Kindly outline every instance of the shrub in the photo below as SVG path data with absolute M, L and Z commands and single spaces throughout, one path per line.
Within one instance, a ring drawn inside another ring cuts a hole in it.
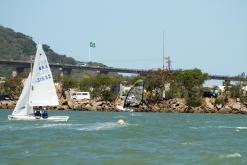
M 215 105 L 220 105 L 220 103 L 223 107 L 225 105 L 225 101 L 224 98 L 216 98 L 215 101 Z
M 101 92 L 101 96 L 102 100 L 109 101 L 114 101 L 116 98 L 117 97 L 114 93 L 114 92 L 107 90 L 105 90 Z

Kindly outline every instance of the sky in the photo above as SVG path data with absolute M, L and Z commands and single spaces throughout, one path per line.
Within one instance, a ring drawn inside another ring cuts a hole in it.
M 210 74 L 223 75 L 238 75 L 243 72 L 247 73 L 247 0 L 128 0 L 0 0 L 0 25 L 11 28 L 17 32 L 21 32 L 33 38 L 36 43 L 41 43 L 49 45 L 55 52 L 69 56 L 81 61 L 88 61 L 89 55 L 89 42 L 95 42 L 96 48 L 91 48 L 91 57 L 93 61 L 100 62 L 112 67 L 133 68 L 142 69 L 161 68 L 163 64 L 162 41 L 164 31 L 165 33 L 165 56 L 170 56 L 172 63 L 172 69 L 189 69 L 198 68 Z

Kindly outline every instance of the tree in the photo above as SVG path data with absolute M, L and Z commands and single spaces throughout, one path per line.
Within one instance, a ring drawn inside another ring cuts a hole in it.
M 63 90 L 68 90 L 70 88 L 77 88 L 78 86 L 78 82 L 74 79 L 73 79 L 69 76 L 64 76 L 62 80 L 62 86 Z
M 98 75 L 96 76 L 91 76 L 80 81 L 80 89 L 86 91 L 84 90 L 91 91 L 92 98 L 93 97 L 100 97 L 101 99 L 111 101 L 115 99 L 116 98 L 116 94 L 115 94 L 113 89 L 113 85 L 118 84 L 122 82 L 122 78 L 120 76 L 102 75 Z
M 3 87 L 4 89 L 4 93 L 8 94 L 11 98 L 17 99 L 20 95 L 23 87 L 23 80 L 24 80 L 28 77 L 28 73 L 22 73 L 20 74 L 19 74 L 15 77 L 7 77 L 5 80 Z
M 202 71 L 198 69 L 195 69 L 191 70 L 187 70 L 181 71 L 181 70 L 176 72 L 175 74 L 176 76 L 176 80 L 175 80 L 181 87 L 181 94 L 184 98 L 185 96 L 186 101 L 189 106 L 193 106 L 195 107 L 201 105 L 202 94 L 201 87 L 204 82 L 204 81 L 208 79 L 208 75 L 204 73 L 200 72 Z
M 147 101 L 150 102 L 156 102 L 161 99 L 162 99 L 163 89 L 164 91 L 164 86 L 166 83 L 170 83 L 174 78 L 173 74 L 171 72 L 164 70 L 158 70 L 156 71 L 152 71 L 148 72 L 144 79 L 145 84 L 145 88 L 147 91 Z

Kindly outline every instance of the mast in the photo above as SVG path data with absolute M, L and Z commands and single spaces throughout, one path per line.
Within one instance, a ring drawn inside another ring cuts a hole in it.
M 29 86 L 32 91 L 32 56 L 31 54 L 30 61 L 30 82 Z M 28 99 L 28 105 L 30 105 L 29 101 L 30 99 L 30 93 L 32 92 L 29 92 Z

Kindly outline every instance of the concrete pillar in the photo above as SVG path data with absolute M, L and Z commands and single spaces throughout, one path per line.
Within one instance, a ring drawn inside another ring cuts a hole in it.
M 24 72 L 24 67 L 15 67 L 17 68 L 13 71 L 12 72 L 12 76 L 14 77 L 18 75 L 19 74 Z
M 109 71 L 106 71 L 100 70 L 100 74 L 107 74 L 105 75 L 109 74 Z
M 12 71 L 12 77 L 16 77 L 17 76 L 17 72 L 15 71 L 16 70 Z
M 23 73 L 24 71 L 24 67 L 17 67 L 16 70 L 17 74 Z
M 63 68 L 63 73 L 68 76 L 71 76 L 72 70 L 73 69 Z
M 61 77 L 65 76 L 64 75 L 63 68 L 59 68 L 60 76 Z

